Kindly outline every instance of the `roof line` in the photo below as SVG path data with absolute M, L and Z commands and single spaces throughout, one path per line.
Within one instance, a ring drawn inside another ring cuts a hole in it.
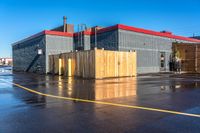
M 30 40 L 33 38 L 35 38 L 44 34 L 44 31 L 42 31 L 40 32 L 26 38 L 16 42 L 11 45 L 13 46 L 20 43 Z
M 118 25 L 116 25 L 107 27 L 97 30 L 98 35 L 100 33 L 102 33 L 114 30 L 118 29 Z M 74 36 L 78 36 L 79 33 L 81 33 L 85 35 L 94 35 L 95 33 L 96 32 L 89 31 L 85 30 L 87 31 L 82 31 L 74 33 Z
M 120 24 L 118 24 L 118 28 L 124 30 L 132 31 L 140 33 L 144 33 L 145 34 L 157 36 L 169 38 L 173 39 L 177 39 L 186 41 L 195 42 L 200 42 L 200 40 L 186 37 L 174 35 L 172 34 L 159 32 L 150 30 L 148 30 L 140 28 L 133 27 Z
M 181 36 L 174 35 L 170 33 L 171 34 L 167 33 L 164 33 L 150 30 L 139 28 L 134 27 L 130 26 L 127 26 L 122 24 L 118 24 L 113 26 L 103 28 L 98 30 L 97 33 L 97 34 L 106 32 L 119 29 L 124 30 L 131 31 L 139 33 L 143 33 L 144 34 L 158 36 L 168 38 L 182 40 L 184 41 L 195 42 L 195 43 L 200 42 L 200 40 L 192 38 L 185 37 Z M 81 32 L 85 35 L 94 35 L 95 33 L 91 31 L 89 31 L 85 30 L 87 31 L 83 31 Z M 74 36 L 77 36 L 79 32 L 75 32 L 77 33 L 74 33 Z
M 119 29 L 124 30 L 131 31 L 139 33 L 143 33 L 144 34 L 158 36 L 168 38 L 181 40 L 186 41 L 197 43 L 200 43 L 200 40 L 192 38 L 185 37 L 181 36 L 174 35 L 172 34 L 159 32 L 145 29 L 133 27 L 132 26 L 128 26 L 121 24 L 117 24 L 117 25 L 106 27 L 98 30 L 97 33 L 98 34 L 110 31 Z M 66 32 L 54 31 L 49 30 L 45 30 L 41 32 L 40 32 L 29 37 L 17 42 L 12 44 L 13 45 L 20 43 L 42 35 L 52 35 L 61 36 L 70 37 L 77 36 L 79 32 L 73 33 Z M 81 32 L 85 35 L 94 35 L 95 33 L 91 31 L 89 31 L 85 30 L 87 31 L 83 31 Z
M 54 35 L 58 36 L 71 37 L 73 36 L 73 33 L 65 32 L 55 31 L 46 30 L 42 31 L 31 36 L 16 42 L 11 45 L 13 46 L 20 43 L 27 41 L 40 36 L 43 35 Z
M 73 37 L 73 33 L 66 32 L 54 31 L 49 30 L 45 30 L 44 33 L 46 35 L 51 35 L 62 36 L 69 37 Z

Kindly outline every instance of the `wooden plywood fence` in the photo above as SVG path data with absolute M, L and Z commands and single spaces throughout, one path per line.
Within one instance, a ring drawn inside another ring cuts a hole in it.
M 180 57 L 182 64 L 181 62 L 181 67 L 182 71 L 187 72 L 198 72 L 199 74 L 200 70 L 200 45 L 198 44 L 187 44 L 183 43 L 185 44 L 174 44 L 173 46 L 173 50 L 174 52 L 178 52 L 179 56 L 179 59 Z
M 96 64 L 95 63 L 96 67 L 96 76 L 97 78 L 106 77 L 117 77 L 132 76 L 136 76 L 136 52 L 119 52 L 113 51 L 97 50 L 95 54 Z
M 59 73 L 66 76 L 76 76 L 86 78 L 100 78 L 117 77 L 132 76 L 136 76 L 136 52 L 122 52 L 114 51 L 100 50 L 97 49 L 93 50 L 76 52 L 66 53 L 59 55 L 51 55 L 49 58 L 49 68 L 51 73 L 59 74 Z M 59 62 L 60 59 L 60 64 Z

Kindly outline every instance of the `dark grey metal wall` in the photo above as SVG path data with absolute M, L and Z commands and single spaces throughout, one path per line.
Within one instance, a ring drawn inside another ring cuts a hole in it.
M 29 39 L 30 40 L 20 41 L 20 42 L 13 45 L 13 70 L 16 71 L 26 71 L 31 72 L 48 73 L 49 71 L 49 63 L 48 56 L 53 54 L 57 54 L 69 52 L 74 50 L 73 45 L 73 37 L 68 37 L 49 35 L 41 35 L 41 36 Z M 42 49 L 43 53 L 43 55 L 38 55 L 38 49 Z
M 91 49 L 90 36 L 91 35 L 84 35 L 84 50 L 90 50 Z
M 113 30 L 111 31 L 100 33 L 97 34 L 97 48 L 103 48 L 107 50 L 118 50 L 118 30 Z M 93 49 L 95 46 L 95 35 L 92 35 L 91 38 L 91 48 Z
M 90 45 L 91 47 L 90 42 L 90 35 L 88 35 L 80 34 L 79 32 L 78 36 L 74 36 L 74 40 L 73 38 L 74 42 L 74 49 L 77 50 L 90 50 L 91 49 Z
M 29 40 L 22 41 L 17 44 L 16 44 L 12 46 L 13 52 L 13 70 L 16 71 L 20 71 L 37 72 L 45 73 L 45 56 L 43 55 L 38 56 L 38 49 L 43 49 L 41 50 L 45 51 L 45 36 L 43 35 L 40 36 Z
M 74 49 L 77 50 L 83 50 L 83 46 L 82 45 L 83 45 L 83 41 L 84 39 L 80 37 L 82 36 L 81 35 L 79 32 L 76 36 L 75 35 L 73 39 L 74 43 L 73 41 L 74 45 Z M 81 39 L 82 39 L 82 44 L 81 43 Z
M 165 70 L 168 71 L 169 69 L 169 65 L 168 67 L 169 62 L 169 58 L 172 51 L 171 49 L 172 45 L 172 43 L 171 39 L 167 38 L 160 37 L 156 36 L 133 32 L 131 31 L 119 30 L 119 50 L 125 51 L 132 50 L 136 50 L 137 52 L 137 72 L 139 73 L 143 73 L 160 72 L 160 52 L 164 52 L 165 54 Z
M 162 37 L 140 33 L 124 30 L 119 29 L 119 41 L 119 50 L 122 51 L 126 51 L 133 50 L 137 51 L 137 71 L 139 74 L 142 73 L 151 73 L 163 71 L 169 71 L 169 64 L 170 58 L 172 51 L 172 43 L 175 42 L 187 42 L 189 41 L 185 41 Z M 161 53 L 164 53 L 165 55 L 165 59 L 164 68 L 161 70 L 160 66 L 161 62 L 161 56 L 160 58 Z

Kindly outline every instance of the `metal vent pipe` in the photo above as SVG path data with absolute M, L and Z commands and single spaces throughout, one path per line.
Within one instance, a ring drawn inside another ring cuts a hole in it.
M 63 18 L 63 32 L 66 32 L 66 28 L 67 18 L 65 15 Z

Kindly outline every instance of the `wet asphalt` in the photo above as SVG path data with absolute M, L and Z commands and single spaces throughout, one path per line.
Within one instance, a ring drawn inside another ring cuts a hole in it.
M 8 70 L 0 68 L 0 133 L 158 133 L 191 133 L 200 133 L 200 118 L 152 111 L 105 105 L 99 104 L 66 100 L 62 99 L 47 97 L 32 93 L 8 83 L 4 82 L 5 81 L 16 83 L 36 91 L 57 96 L 68 97 L 114 103 L 147 107 L 161 109 L 171 110 L 195 114 L 200 114 L 200 75 L 194 74 L 148 74 L 130 78 L 121 78 L 97 80 L 75 78 L 67 78 L 58 76 L 17 73 L 12 73 Z

